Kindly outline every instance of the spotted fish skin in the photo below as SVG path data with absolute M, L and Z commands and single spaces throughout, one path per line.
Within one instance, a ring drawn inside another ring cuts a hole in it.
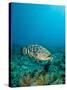
M 40 45 L 34 44 L 33 45 L 29 45 L 22 48 L 22 52 L 20 52 L 24 54 L 22 55 L 28 55 L 26 56 L 32 57 L 38 60 L 51 60 L 52 59 L 52 55 L 51 54 L 47 49 Z

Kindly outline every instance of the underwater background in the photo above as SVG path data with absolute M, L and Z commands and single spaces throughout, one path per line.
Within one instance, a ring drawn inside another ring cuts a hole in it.
M 11 3 L 10 5 L 11 9 L 10 13 L 11 23 L 10 21 L 11 27 L 10 31 L 11 33 L 11 57 L 9 61 L 10 65 L 9 67 L 10 69 L 10 80 L 9 80 L 11 88 L 12 87 L 29 86 L 46 85 L 64 84 L 65 84 L 65 8 L 64 6 L 54 5 L 35 4 L 34 4 L 16 3 Z M 22 48 L 27 45 L 31 45 L 29 44 L 37 44 L 42 46 L 48 49 L 51 53 L 53 58 L 51 62 L 46 60 L 37 62 L 36 60 L 31 60 L 33 59 L 26 56 L 21 55 L 21 48 Z

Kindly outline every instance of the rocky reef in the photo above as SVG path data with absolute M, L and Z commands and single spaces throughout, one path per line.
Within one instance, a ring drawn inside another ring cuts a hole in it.
M 60 51 L 58 48 L 54 49 L 55 48 L 49 50 L 53 53 L 52 54 L 53 60 L 51 61 L 48 60 L 44 61 L 37 61 L 33 59 L 35 58 L 32 58 L 32 59 L 26 56 L 22 56 L 19 51 L 20 51 L 20 48 L 22 47 L 18 46 L 14 46 L 13 50 L 12 48 L 11 63 L 10 61 L 11 67 L 11 72 L 10 70 L 11 74 L 11 87 L 15 87 L 26 86 L 30 86 L 45 85 L 50 85 L 61 84 L 65 84 L 65 56 L 64 49 L 61 48 Z

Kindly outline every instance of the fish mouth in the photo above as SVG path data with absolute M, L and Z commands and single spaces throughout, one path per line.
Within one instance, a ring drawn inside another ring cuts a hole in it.
M 45 60 L 50 60 L 51 58 L 52 57 L 49 57 L 45 58 Z
M 53 59 L 52 55 L 49 55 L 46 57 L 52 61 Z
M 46 56 L 49 57 L 51 57 L 51 55 Z
M 51 60 L 52 59 L 52 55 L 48 55 L 46 58 L 46 60 Z

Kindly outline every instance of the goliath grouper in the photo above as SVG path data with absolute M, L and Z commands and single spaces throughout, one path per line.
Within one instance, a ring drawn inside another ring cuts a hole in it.
M 26 55 L 30 57 L 30 58 L 34 58 L 38 60 L 52 60 L 52 58 L 53 58 L 51 53 L 45 48 L 43 46 L 35 44 L 31 45 L 29 45 L 24 47 L 21 49 L 21 53 L 22 55 Z

